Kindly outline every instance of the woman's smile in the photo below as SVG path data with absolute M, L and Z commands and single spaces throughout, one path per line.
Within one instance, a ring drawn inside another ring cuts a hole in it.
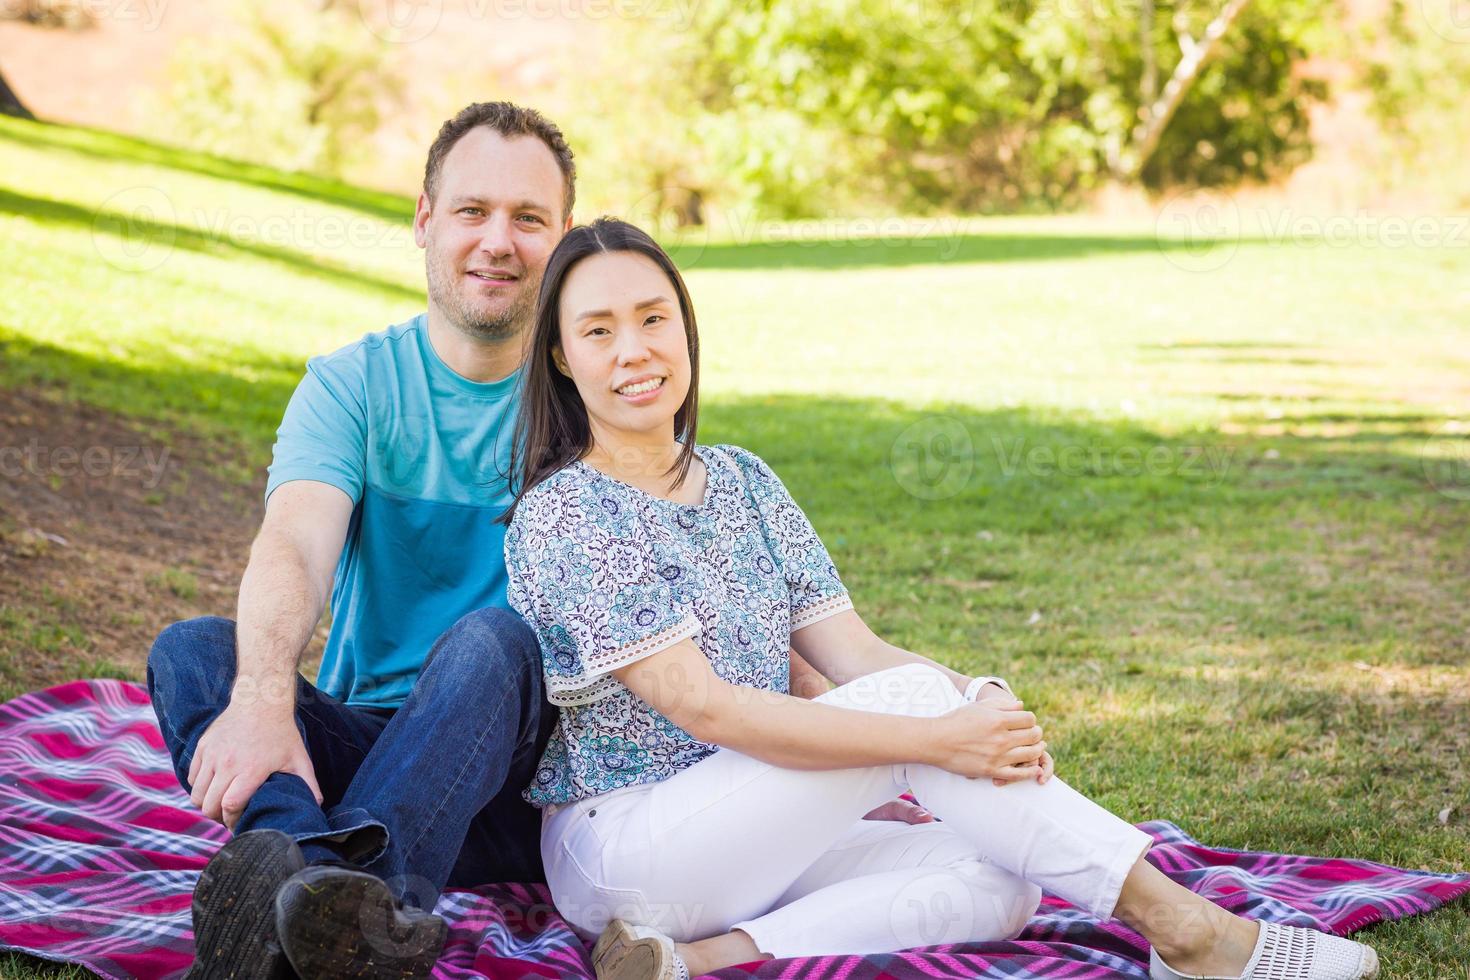
M 636 379 L 615 389 L 616 393 L 627 403 L 637 405 L 645 404 L 656 400 L 662 392 L 665 380 L 664 376 L 656 376 L 651 378 Z

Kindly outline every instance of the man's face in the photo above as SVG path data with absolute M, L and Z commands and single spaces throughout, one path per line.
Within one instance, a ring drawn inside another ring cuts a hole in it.
M 434 202 L 420 195 L 415 221 L 415 240 L 426 252 L 429 303 L 453 326 L 473 339 L 495 343 L 514 337 L 530 324 L 546 259 L 570 226 L 570 215 L 563 215 L 564 177 L 552 153 L 544 143 L 532 136 L 507 138 L 483 125 L 465 134 L 444 158 Z

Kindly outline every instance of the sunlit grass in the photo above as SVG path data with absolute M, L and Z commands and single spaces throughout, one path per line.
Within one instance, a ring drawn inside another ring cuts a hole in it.
M 964 668 L 1004 674 L 1042 717 L 1064 778 L 1131 820 L 1171 819 L 1202 841 L 1222 846 L 1363 857 L 1415 868 L 1470 871 L 1470 612 L 1464 599 L 1470 552 L 1470 247 L 1308 244 L 1271 236 L 1269 223 L 1248 222 L 1238 242 L 1158 241 L 1158 224 L 1032 219 L 917 224 L 876 241 L 833 228 L 815 245 L 769 226 L 729 225 L 675 242 L 697 305 L 703 344 L 703 440 L 743 443 L 769 460 L 815 519 L 863 613 L 885 636 Z M 308 358 L 422 309 L 422 257 L 407 234 L 408 200 L 163 150 L 113 136 L 0 121 L 0 385 L 39 384 L 143 420 L 161 434 L 179 425 L 233 440 L 258 484 L 282 408 Z M 1470 916 L 1463 901 L 1447 911 L 1370 931 L 1393 976 L 1443 980 L 1470 949 Z M 66 632 L 64 610 L 0 609 L 0 682 L 24 690 L 31 651 L 85 657 L 86 639 Z

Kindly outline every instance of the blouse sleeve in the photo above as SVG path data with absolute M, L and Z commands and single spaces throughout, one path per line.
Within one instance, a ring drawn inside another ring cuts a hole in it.
M 554 478 L 534 488 L 520 501 L 508 530 L 505 547 L 509 602 L 538 636 L 549 702 L 564 707 L 587 704 L 612 694 L 622 686 L 609 672 L 654 654 L 696 634 L 701 626 L 691 610 L 677 602 L 657 559 L 655 547 L 627 501 Z
M 790 598 L 792 632 L 853 607 L 848 591 L 841 581 L 836 568 L 814 527 L 776 474 L 755 454 L 739 447 L 728 446 L 727 451 L 739 469 L 745 489 L 760 514 L 768 546 L 787 585 Z

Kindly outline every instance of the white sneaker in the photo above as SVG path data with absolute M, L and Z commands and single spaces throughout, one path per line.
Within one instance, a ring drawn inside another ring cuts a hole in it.
M 676 952 L 674 941 L 651 927 L 630 924 L 622 920 L 614 920 L 603 930 L 592 952 L 592 960 L 597 980 L 689 980 L 690 975 L 687 967 Z
M 1378 975 L 1378 959 L 1374 950 L 1363 944 L 1314 930 L 1261 921 L 1256 946 L 1243 972 L 1235 977 L 1214 977 L 1181 973 L 1168 966 L 1155 950 L 1150 952 L 1150 980 L 1358 980 Z

